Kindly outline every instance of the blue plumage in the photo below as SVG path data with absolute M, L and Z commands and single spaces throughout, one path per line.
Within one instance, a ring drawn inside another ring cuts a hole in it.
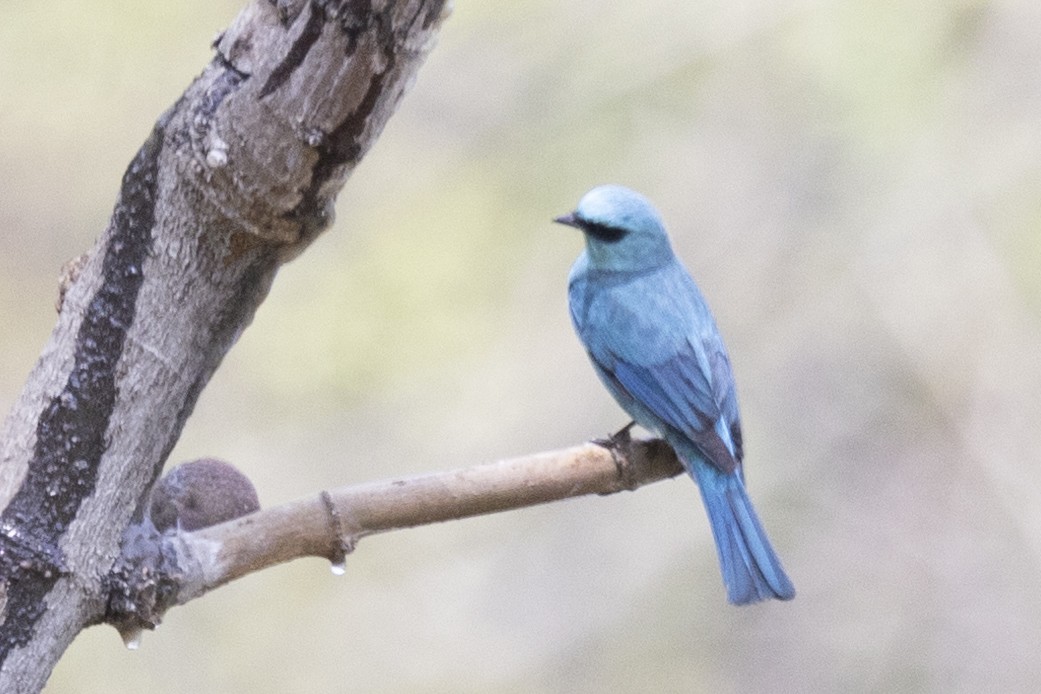
M 689 473 L 698 483 L 714 536 L 729 602 L 741 605 L 772 598 L 792 599 L 796 593 L 768 540 L 745 489 L 742 468 L 743 455 L 737 398 L 729 359 L 714 320 L 696 284 L 674 254 L 660 216 L 643 196 L 620 186 L 601 186 L 584 195 L 575 212 L 554 220 L 583 230 L 587 246 L 574 265 L 569 280 L 569 302 L 572 320 L 600 378 L 617 401 L 642 426 L 659 434 L 673 447 Z

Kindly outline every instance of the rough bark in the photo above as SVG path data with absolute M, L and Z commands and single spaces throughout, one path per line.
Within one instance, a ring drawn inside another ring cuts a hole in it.
M 256 0 L 216 42 L 216 57 L 161 119 L 127 169 L 109 226 L 66 280 L 57 325 L 0 435 L 0 632 L 0 692 L 37 692 L 76 633 L 105 614 L 104 579 L 118 554 L 120 538 L 163 465 L 201 391 L 266 294 L 280 265 L 303 250 L 331 221 L 333 200 L 352 170 L 378 136 L 429 50 L 444 12 L 443 0 L 405 0 L 379 3 L 324 0 Z

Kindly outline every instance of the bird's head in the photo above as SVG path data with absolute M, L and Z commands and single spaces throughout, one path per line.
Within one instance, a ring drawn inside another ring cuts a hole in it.
M 670 261 L 673 254 L 663 223 L 657 211 L 644 196 L 619 185 L 604 185 L 592 189 L 582 197 L 576 209 L 572 213 L 555 218 L 556 222 L 583 230 L 586 240 L 590 266 L 603 270 L 626 271 L 640 271 L 660 266 Z

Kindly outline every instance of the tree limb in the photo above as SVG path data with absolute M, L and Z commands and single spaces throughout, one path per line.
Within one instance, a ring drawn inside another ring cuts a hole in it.
M 0 435 L 0 692 L 39 692 L 60 655 L 83 626 L 102 618 L 107 606 L 106 577 L 120 550 L 121 538 L 174 445 L 202 389 L 263 300 L 280 265 L 302 251 L 331 222 L 333 201 L 351 172 L 381 132 L 432 45 L 443 14 L 444 0 L 389 0 L 371 3 L 342 0 L 254 0 L 215 43 L 216 57 L 160 120 L 126 171 L 110 223 L 87 256 L 65 279 L 58 322 Z
M 508 510 L 589 494 L 609 495 L 679 475 L 684 470 L 669 446 L 659 439 L 626 443 L 610 448 L 592 444 L 434 474 L 343 487 L 192 532 L 175 532 L 150 537 L 151 549 L 133 544 L 112 590 L 122 598 L 107 618 L 131 642 L 142 628 L 154 628 L 167 608 L 185 603 L 235 579 L 270 566 L 306 556 L 326 557 L 338 567 L 360 538 L 377 533 Z

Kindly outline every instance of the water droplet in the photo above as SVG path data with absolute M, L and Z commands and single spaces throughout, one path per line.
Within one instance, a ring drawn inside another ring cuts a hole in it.
M 143 631 L 138 628 L 120 632 L 125 646 L 129 650 L 138 650 L 141 644 Z

